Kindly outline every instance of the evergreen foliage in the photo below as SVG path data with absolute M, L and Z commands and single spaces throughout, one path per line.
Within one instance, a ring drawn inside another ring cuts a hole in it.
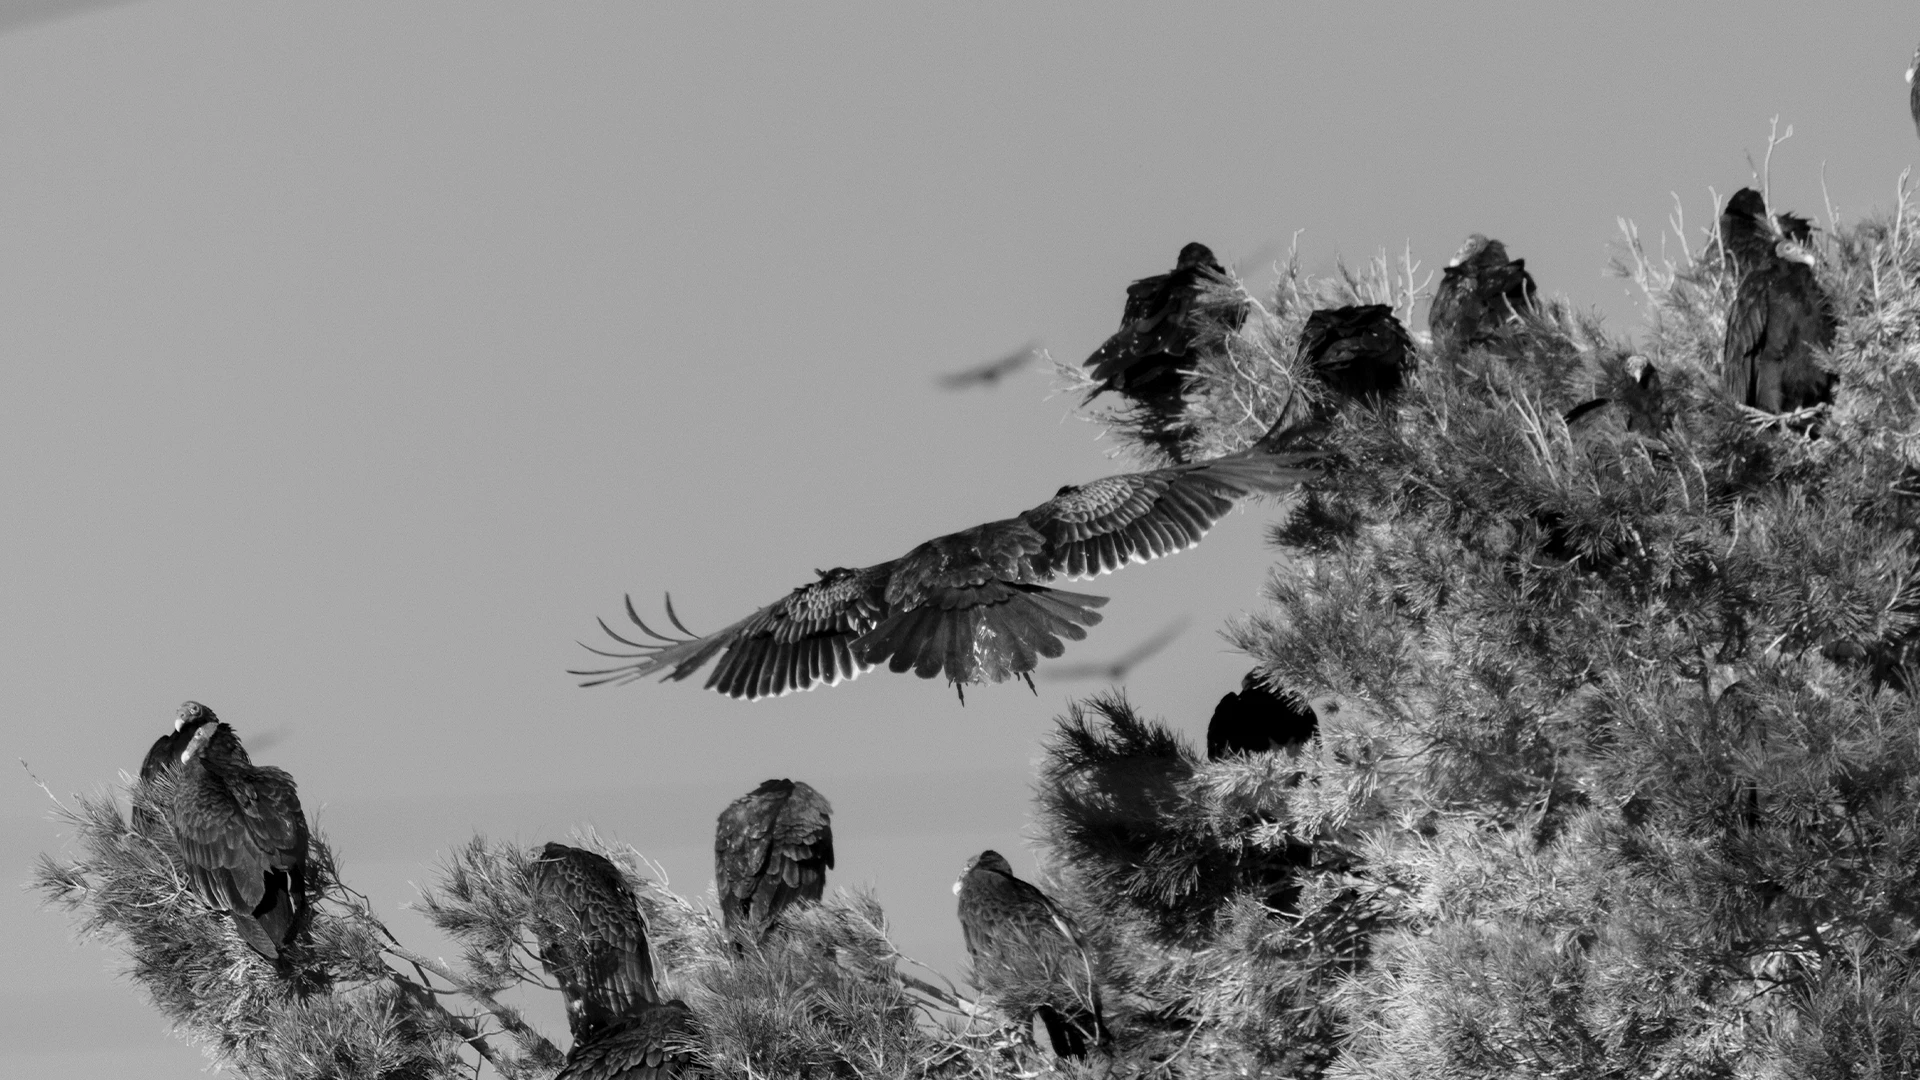
M 625 873 L 650 929 L 663 996 L 688 1002 L 695 1068 L 714 1077 L 993 1076 L 1081 1070 L 1127 1077 L 1920 1077 L 1920 731 L 1907 689 L 1920 628 L 1920 558 L 1913 527 L 1920 472 L 1920 252 L 1904 199 L 1892 217 L 1826 225 L 1813 241 L 1842 326 L 1826 363 L 1840 376 L 1837 400 L 1809 423 L 1784 424 L 1727 402 L 1717 372 L 1734 274 L 1711 232 L 1670 263 L 1650 256 L 1630 229 L 1617 268 L 1645 292 L 1649 316 L 1636 348 L 1562 302 L 1548 300 L 1490 341 L 1421 361 L 1390 400 L 1339 405 L 1298 361 L 1299 330 L 1315 308 L 1384 302 L 1407 322 L 1428 284 L 1410 258 L 1314 281 L 1291 265 L 1242 327 L 1221 325 L 1192 376 L 1179 446 L 1160 420 L 1109 412 L 1112 430 L 1144 458 L 1203 457 L 1244 447 L 1280 419 L 1299 419 L 1331 454 L 1322 479 L 1284 508 L 1266 606 L 1230 628 L 1267 679 L 1315 702 L 1319 734 L 1301 750 L 1208 760 L 1118 696 L 1097 696 L 1072 709 L 1048 740 L 1036 798 L 1048 891 L 1087 931 L 1116 1045 L 1085 1066 L 1056 1062 L 1002 1010 L 911 974 L 871 897 L 842 895 L 790 911 L 764 945 L 737 950 L 710 909 L 678 897 L 634 852 L 587 840 Z M 131 831 L 111 797 L 65 810 L 80 840 L 77 862 L 41 862 L 39 888 L 128 952 L 131 975 L 181 1031 L 246 1076 L 439 1076 L 472 1071 L 477 1054 L 505 1076 L 551 1076 L 560 1053 L 498 999 L 511 986 L 545 986 L 528 949 L 537 915 L 523 850 L 475 839 L 444 867 L 422 910 L 466 948 L 459 966 L 434 966 L 390 938 L 314 836 L 312 943 L 277 972 L 190 900 L 169 838 Z

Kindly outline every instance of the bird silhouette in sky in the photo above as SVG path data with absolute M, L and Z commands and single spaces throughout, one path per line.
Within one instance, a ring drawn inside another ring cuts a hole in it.
M 1057 680 L 1100 679 L 1116 683 L 1121 681 L 1137 666 L 1158 653 L 1182 634 L 1190 621 L 1184 617 L 1169 624 L 1134 648 L 1110 661 L 1053 665 L 1042 672 L 1044 677 Z
M 937 379 L 939 385 L 946 390 L 962 390 L 977 386 L 994 387 L 1003 379 L 1017 372 L 1032 362 L 1042 351 L 1038 342 L 1033 342 L 998 358 L 972 367 L 941 375 Z

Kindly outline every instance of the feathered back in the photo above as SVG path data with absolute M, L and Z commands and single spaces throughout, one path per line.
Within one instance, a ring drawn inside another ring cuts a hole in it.
M 1313 738 L 1317 731 L 1317 716 L 1311 707 L 1293 693 L 1275 693 L 1260 678 L 1258 669 L 1245 675 L 1240 692 L 1225 694 L 1216 707 L 1207 730 L 1207 753 L 1209 760 L 1218 760 L 1233 753 L 1255 753 L 1301 745 Z
M 690 1055 L 675 1046 L 694 1030 L 691 1011 L 678 999 L 641 1007 L 633 1016 L 576 1040 L 555 1080 L 666 1080 L 686 1074 L 691 1062 Z
M 617 867 L 600 854 L 549 841 L 529 868 L 529 885 L 542 904 L 536 913 L 535 930 L 543 965 L 560 985 L 576 1040 L 599 1031 L 658 1000 L 646 927 L 634 894 Z
M 1010 1012 L 1032 1011 L 1042 1016 L 1058 1055 L 1084 1058 L 1090 1038 L 1099 1045 L 1109 1041 L 1085 936 L 1069 914 L 1038 888 L 1016 877 L 1005 857 L 989 849 L 971 860 L 957 883 L 958 913 L 976 984 L 1000 998 Z
M 175 773 L 175 792 L 169 819 L 194 892 L 209 908 L 230 913 L 241 937 L 265 958 L 278 959 L 280 948 L 290 941 L 306 910 L 306 867 L 309 832 L 292 777 L 278 768 L 253 766 L 231 725 L 211 719 L 190 736 Z
M 782 911 L 797 902 L 817 902 L 823 893 L 826 873 L 834 864 L 830 803 L 809 785 L 787 779 L 770 779 L 729 805 L 718 817 L 715 838 L 715 879 L 725 926 L 731 931 L 756 940 L 764 936 Z

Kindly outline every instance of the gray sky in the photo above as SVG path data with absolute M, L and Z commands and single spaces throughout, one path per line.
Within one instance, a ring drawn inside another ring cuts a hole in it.
M 1230 262 L 1295 233 L 1311 268 L 1405 244 L 1436 270 L 1471 230 L 1498 236 L 1554 291 L 1633 330 L 1636 309 L 1603 268 L 1619 215 L 1656 234 L 1678 190 L 1694 225 L 1743 182 L 1775 112 L 1797 132 L 1773 161 L 1775 203 L 1825 217 L 1819 177 L 1843 216 L 1887 205 L 1916 144 L 1901 80 L 1918 21 L 1907 3 L 1752 4 L 1738 26 L 1715 4 L 1216 5 L 1208 8 L 838 5 L 48 3 L 0 0 L 0 506 L 6 620 L 0 621 L 0 702 L 14 747 L 56 791 L 89 790 L 132 768 L 183 698 L 205 701 L 299 781 L 303 801 L 339 846 L 347 873 L 411 940 L 430 940 L 404 903 L 440 852 L 478 830 L 535 844 L 587 823 L 662 860 L 682 893 L 707 889 L 712 816 L 767 776 L 807 778 L 835 802 L 839 882 L 876 888 L 904 950 L 956 975 L 962 952 L 948 886 L 966 856 L 995 846 L 1026 872 L 1027 783 L 1040 740 L 1080 683 L 976 688 L 963 710 L 943 685 L 875 672 L 848 686 L 747 705 L 680 684 L 578 690 L 564 673 L 628 589 L 646 606 L 670 588 L 688 625 L 714 630 L 833 565 L 865 565 L 1125 466 L 1035 369 L 990 392 L 941 393 L 931 379 L 1041 336 L 1059 359 L 1081 359 L 1116 327 L 1127 281 L 1166 269 L 1183 242 L 1203 239 Z M 0 1011 L 0 1073 L 192 1077 L 203 1064 L 113 972 L 116 955 L 71 943 L 65 921 L 12 890 L 0 897 L 9 957 Z M 1184 614 L 1193 628 L 1128 679 L 1134 701 L 1199 739 L 1213 703 L 1249 666 L 1215 635 L 1224 618 L 1258 606 L 1268 508 L 1253 507 L 1192 552 L 1091 585 L 1115 600 L 1075 660 L 1117 655 Z M 0 858 L 24 882 L 32 853 L 62 844 L 24 773 L 4 787 Z

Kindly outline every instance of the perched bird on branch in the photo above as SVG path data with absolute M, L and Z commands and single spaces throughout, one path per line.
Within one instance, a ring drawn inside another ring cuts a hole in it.
M 995 386 L 1002 379 L 1013 374 L 1029 364 L 1041 352 L 1037 342 L 1022 347 L 997 359 L 969 368 L 939 376 L 938 383 L 943 389 L 954 390 L 966 389 L 975 386 Z
M 155 805 L 156 794 L 152 789 L 153 782 L 162 776 L 171 777 L 180 763 L 182 754 L 197 731 L 206 724 L 218 722 L 211 710 L 196 702 L 188 701 L 177 712 L 173 730 L 157 739 L 145 757 L 139 771 L 139 790 L 141 797 L 134 800 L 132 811 L 133 828 L 144 835 L 152 835 L 165 825 L 166 806 L 150 809 L 149 805 Z
M 193 893 L 208 907 L 229 914 L 240 937 L 261 956 L 275 961 L 307 919 L 308 901 L 306 877 L 309 831 L 291 776 L 278 768 L 253 766 L 233 729 L 200 703 L 188 702 L 180 708 L 181 729 L 194 728 L 179 756 L 170 821 Z
M 1256 669 L 1244 676 L 1240 692 L 1225 694 L 1216 707 L 1207 729 L 1207 757 L 1216 761 L 1232 754 L 1256 753 L 1299 746 L 1311 740 L 1317 732 L 1317 715 L 1305 701 L 1291 693 L 1276 693 L 1267 686 Z
M 1447 348 L 1462 349 L 1491 340 L 1504 327 L 1535 306 L 1536 286 L 1521 259 L 1509 259 L 1503 243 L 1474 233 L 1444 270 L 1429 312 L 1429 326 L 1436 350 Z
M 1739 404 L 1771 414 L 1791 413 L 1832 401 L 1836 378 L 1818 365 L 1815 352 L 1832 346 L 1839 325 L 1832 300 L 1815 276 L 1810 222 L 1790 214 L 1769 217 L 1759 193 L 1743 188 L 1730 199 L 1722 218 L 1722 241 L 1734 259 L 1740 278 L 1728 315 L 1723 350 L 1723 379 L 1727 392 Z
M 1373 304 L 1316 310 L 1310 314 L 1301 332 L 1298 354 L 1302 364 L 1340 399 L 1376 402 L 1400 389 L 1412 364 L 1412 338 L 1387 304 Z
M 569 672 L 588 677 L 584 685 L 628 682 L 657 673 L 681 680 L 718 657 L 706 687 L 735 698 L 753 699 L 840 683 L 881 664 L 928 679 L 941 674 L 964 695 L 964 685 L 1029 677 L 1040 659 L 1062 656 L 1065 640 L 1082 640 L 1107 598 L 1046 587 L 1057 578 L 1088 578 L 1193 547 L 1243 497 L 1289 491 L 1315 474 L 1302 466 L 1320 456 L 1317 450 L 1294 448 L 1291 431 L 1275 431 L 1247 450 L 1210 460 L 1061 487 L 1053 498 L 1021 514 L 936 538 L 893 560 L 864 568 L 836 568 L 728 627 L 701 637 L 683 627 L 668 600 L 668 618 L 687 638 L 672 638 L 647 627 L 627 599 L 627 616 L 651 641 L 627 639 L 601 620 L 602 630 L 634 652 L 590 651 L 629 662 L 613 668 Z
M 1617 372 L 1609 365 L 1605 375 L 1615 383 L 1609 396 L 1596 398 L 1579 404 L 1568 410 L 1562 418 L 1576 436 L 1603 415 L 1603 410 L 1618 409 L 1628 432 L 1656 437 L 1670 426 L 1671 419 L 1659 371 L 1646 357 L 1636 354 L 1625 358 Z
M 1016 877 L 1005 857 L 988 849 L 970 861 L 953 887 L 958 899 L 958 914 L 975 981 L 982 990 L 996 996 L 1005 1012 L 1028 1019 L 1037 1015 L 1045 1026 L 1055 1054 L 1062 1057 L 1085 1058 L 1090 1047 L 1110 1044 L 1086 939 L 1070 915 L 1038 888 Z
M 692 1057 L 683 1046 L 695 1030 L 691 1011 L 683 1001 L 677 999 L 641 1006 L 632 1016 L 583 1038 L 578 1038 L 569 1050 L 564 1067 L 555 1075 L 554 1080 L 666 1080 L 692 1074 Z
M 1909 99 L 1910 112 L 1913 118 L 1917 133 L 1920 133 L 1920 82 L 1916 82 L 1916 72 L 1920 70 L 1920 47 L 1917 47 L 1906 73 L 1906 81 L 1910 84 Z
M 1207 246 L 1196 242 L 1184 245 L 1171 272 L 1137 280 L 1129 286 L 1120 328 L 1082 364 L 1099 384 L 1085 398 L 1087 402 L 1110 390 L 1143 409 L 1147 434 L 1171 452 L 1179 448 L 1185 390 L 1202 346 L 1210 335 L 1235 332 L 1243 325 L 1252 304 L 1233 290 L 1232 280 Z
M 575 847 L 549 841 L 529 866 L 529 889 L 541 902 L 534 922 L 541 963 L 561 988 L 575 1040 L 590 1036 L 634 1014 L 642 1006 L 658 1000 L 647 928 L 634 894 L 618 868 L 602 855 Z
M 719 816 L 715 836 L 715 878 L 724 926 L 742 940 L 761 941 L 783 910 L 798 902 L 818 902 L 823 893 L 827 870 L 834 866 L 830 803 L 808 784 L 787 779 L 770 779 L 729 805 Z

